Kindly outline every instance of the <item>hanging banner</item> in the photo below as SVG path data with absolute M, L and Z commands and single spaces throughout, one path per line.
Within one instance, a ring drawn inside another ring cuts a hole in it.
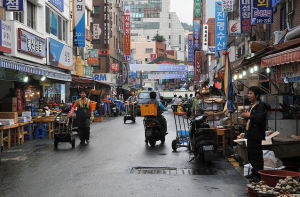
M 83 66 L 84 70 L 83 76 L 87 78 L 92 78 L 93 76 L 93 68 L 85 65 Z
M 73 0 L 73 46 L 76 47 L 85 47 L 85 1 L 81 0 Z
M 77 69 L 76 74 L 79 76 L 83 76 L 84 74 L 84 69 L 81 58 L 77 57 L 77 63 L 76 61 Z
M 200 81 L 201 67 L 201 51 L 196 51 L 195 54 L 195 62 L 194 77 L 194 82 L 198 82 Z
M 241 29 L 240 20 L 229 20 L 229 36 L 237 36 L 241 35 Z
M 118 63 L 111 63 L 111 71 L 118 71 L 119 70 L 118 67 Z
M 188 72 L 188 65 L 179 65 L 161 64 L 130 64 L 130 70 L 133 71 L 158 71 L 156 72 L 163 71 L 175 71 Z
M 188 65 L 193 65 L 194 63 L 194 56 L 193 41 L 193 34 L 189 34 L 188 37 L 188 63 L 189 61 Z
M 64 12 L 64 0 L 48 0 L 53 4 L 59 9 L 63 12 Z
M 206 53 L 211 54 L 215 54 L 215 46 L 209 46 L 208 48 L 208 52 Z
M 251 1 L 249 0 L 240 0 L 240 9 L 241 29 L 241 33 L 250 33 L 252 32 L 251 19 Z
M 4 7 L 6 11 L 11 12 L 20 12 L 24 11 L 24 7 L 23 0 L 3 0 L 3 7 Z
M 195 2 L 194 10 L 195 8 L 194 13 L 196 19 L 200 19 L 201 15 L 201 0 L 195 0 L 194 4 Z
M 202 47 L 202 50 L 205 51 L 209 50 L 208 49 L 208 25 L 204 24 L 206 25 L 203 25 L 203 40 L 202 45 L 203 43 Z
M 220 2 L 216 2 L 215 5 L 215 21 L 216 19 L 215 26 L 215 38 L 216 48 L 215 57 L 219 57 L 217 52 L 223 49 L 225 49 L 226 51 L 227 45 L 226 47 L 227 39 L 227 28 L 226 19 L 227 21 L 226 15 L 227 17 L 226 12 L 222 12 L 222 3 Z
M 57 41 L 51 38 L 49 40 L 49 54 L 48 65 L 52 65 L 53 66 L 62 68 L 70 70 L 73 70 L 73 50 L 72 48 Z
M 233 0 L 222 0 L 222 12 L 233 12 Z
M 194 20 L 194 49 L 196 50 L 200 49 L 200 41 L 199 43 L 200 37 L 200 20 Z
M 130 40 L 131 42 L 130 35 L 130 6 L 125 6 L 125 23 L 124 21 L 125 29 L 124 27 L 125 31 L 125 61 L 130 61 L 131 59 Z
M 185 79 L 186 75 L 184 74 L 153 74 L 149 73 L 148 75 L 148 79 L 158 79 L 162 80 L 163 79 Z
M 273 23 L 273 10 L 272 1 L 270 0 L 254 0 L 250 1 L 252 2 L 252 24 L 269 24 Z
M 12 51 L 12 26 L 4 21 L 0 20 L 0 51 L 6 52 L 7 53 L 11 53 Z
M 277 75 L 277 82 L 285 82 L 283 81 L 293 82 L 300 81 L 300 63 L 295 62 L 295 63 L 290 64 L 286 65 L 280 65 L 276 67 Z
M 134 49 L 131 49 L 131 64 L 134 64 Z
M 96 65 L 98 65 L 98 49 L 88 49 L 87 52 L 87 64 Z
M 22 97 L 22 92 L 21 88 L 17 88 L 16 90 L 17 94 L 17 103 L 18 111 L 19 111 L 23 110 Z

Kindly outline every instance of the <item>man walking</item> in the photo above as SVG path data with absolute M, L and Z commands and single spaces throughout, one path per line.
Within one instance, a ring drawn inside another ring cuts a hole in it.
M 267 103 L 260 101 L 261 92 L 260 88 L 256 86 L 251 86 L 248 91 L 248 98 L 251 103 L 248 112 L 242 113 L 242 117 L 246 119 L 247 123 L 246 128 L 247 150 L 249 163 L 252 165 L 252 173 L 244 178 L 251 179 L 250 182 L 257 182 L 261 180 L 260 176 L 258 171 L 264 169 L 264 164 L 262 148 L 262 140 L 265 140 L 266 120 L 266 112 L 272 107 Z

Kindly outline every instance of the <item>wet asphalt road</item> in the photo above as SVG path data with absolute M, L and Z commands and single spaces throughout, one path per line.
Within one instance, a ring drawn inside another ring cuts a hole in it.
M 168 129 L 169 135 L 166 136 L 166 143 L 161 145 L 159 141 L 154 148 L 144 143 L 143 117 L 138 117 L 135 125 L 128 120 L 128 124 L 123 124 L 123 117 L 113 117 L 105 118 L 103 123 L 94 123 L 91 128 L 91 143 L 87 145 L 79 145 L 79 139 L 76 135 L 76 147 L 72 149 L 70 143 L 60 143 L 57 150 L 55 150 L 51 139 L 26 141 L 24 145 L 6 150 L 2 153 L 2 162 L 0 166 L 0 196 L 29 196 L 49 197 L 56 196 L 127 196 L 167 196 L 190 196 L 205 197 L 209 196 L 218 197 L 233 196 L 240 197 L 249 196 L 245 190 L 247 182 L 235 169 L 231 163 L 225 158 L 217 156 L 209 170 L 205 166 L 203 162 L 196 160 L 189 162 L 190 155 L 185 148 L 180 148 L 173 152 L 171 146 L 171 142 L 175 137 L 175 126 L 172 114 L 170 110 L 164 114 L 168 122 Z M 138 174 L 138 167 L 144 168 L 149 167 L 153 174 Z M 192 172 L 196 169 L 199 174 L 213 174 L 211 175 L 189 175 L 187 168 Z M 154 167 L 162 168 L 157 175 Z

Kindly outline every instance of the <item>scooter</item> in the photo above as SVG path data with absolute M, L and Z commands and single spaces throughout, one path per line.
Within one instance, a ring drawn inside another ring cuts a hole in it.
M 200 110 L 200 112 L 194 115 L 194 116 L 191 120 L 189 134 L 189 143 L 188 147 L 190 151 L 194 154 L 195 158 L 197 158 L 205 161 L 205 165 L 208 167 L 210 166 L 218 147 L 218 138 L 217 133 L 215 129 L 210 127 L 206 120 L 209 115 L 204 115 L 202 110 Z M 190 110 L 190 105 L 186 106 L 188 107 L 183 107 L 184 110 Z M 186 114 L 191 114 L 191 111 Z
M 153 148 L 155 145 L 157 143 L 155 142 L 160 140 L 162 144 L 163 143 L 165 142 L 165 135 L 167 134 L 162 133 L 161 128 L 161 126 L 158 120 L 154 117 L 145 116 L 143 121 L 145 129 L 145 141 L 148 145 L 148 141 Z
M 119 112 L 119 110 L 116 103 L 114 102 L 112 102 L 111 105 L 111 111 L 112 113 L 115 117 L 118 116 Z

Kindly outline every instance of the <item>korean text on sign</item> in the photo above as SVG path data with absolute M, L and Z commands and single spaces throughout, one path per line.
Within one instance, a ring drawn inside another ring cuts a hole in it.
M 215 33 L 216 51 L 215 56 L 218 57 L 218 51 L 222 50 L 227 48 L 226 44 L 227 38 L 227 29 L 226 16 L 226 12 L 222 12 L 222 3 L 220 2 L 216 2 L 215 7 L 216 7 L 215 16 L 216 20 L 215 25 Z
M 222 0 L 222 12 L 233 12 L 233 0 Z
M 241 22 L 241 33 L 250 33 L 252 32 L 251 19 L 251 0 L 240 0 L 240 4 Z
M 273 13 L 272 0 L 253 0 L 252 15 L 252 24 L 269 24 L 273 23 Z
M 24 11 L 23 2 L 23 0 L 3 0 L 3 6 L 6 10 L 7 11 Z
M 200 20 L 194 20 L 194 49 L 200 49 Z

